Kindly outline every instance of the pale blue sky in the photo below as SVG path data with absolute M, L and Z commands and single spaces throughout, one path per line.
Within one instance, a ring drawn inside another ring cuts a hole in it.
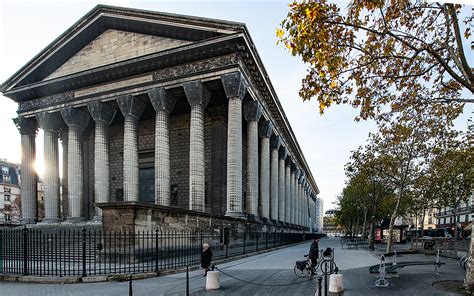
M 288 11 L 287 1 L 213 1 L 129 1 L 125 0 L 107 1 L 12 1 L 0 0 L 0 84 L 4 81 L 98 3 L 228 20 L 246 23 L 255 44 L 287 116 L 321 192 L 319 196 L 323 198 L 325 210 L 329 209 L 344 186 L 344 165 L 349 159 L 350 151 L 363 144 L 369 131 L 375 131 L 373 122 L 354 122 L 353 119 L 357 112 L 348 106 L 331 107 L 324 116 L 320 116 L 315 102 L 302 102 L 298 95 L 301 81 L 305 74 L 304 64 L 297 58 L 293 57 L 280 45 L 276 45 L 275 30 Z M 0 157 L 20 162 L 20 136 L 11 120 L 16 114 L 16 103 L 7 98 L 0 96 L 0 129 L 3 143 L 0 147 Z M 37 138 L 38 167 L 42 168 L 42 132 Z M 459 126 L 465 126 L 466 115 L 459 122 Z

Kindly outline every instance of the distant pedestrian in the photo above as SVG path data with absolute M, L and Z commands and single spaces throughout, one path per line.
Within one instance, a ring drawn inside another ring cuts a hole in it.
M 209 245 L 205 243 L 202 247 L 201 260 L 201 266 L 205 271 L 204 277 L 207 276 L 207 272 L 209 271 L 209 268 L 211 265 L 212 258 L 213 254 L 209 247 Z
M 309 253 L 309 257 L 311 261 L 311 268 L 312 266 L 311 274 L 315 274 L 315 267 L 316 267 L 319 256 L 319 238 L 315 236 L 310 248 Z

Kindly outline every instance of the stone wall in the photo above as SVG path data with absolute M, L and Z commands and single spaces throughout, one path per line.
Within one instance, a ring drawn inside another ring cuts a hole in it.
M 276 225 L 259 221 L 252 222 L 241 219 L 191 211 L 189 210 L 174 208 L 169 208 L 157 205 L 138 202 L 125 202 L 121 203 L 103 203 L 98 205 L 103 211 L 102 227 L 105 232 L 112 231 L 134 233 L 145 231 L 194 231 L 198 230 L 206 232 L 214 232 L 217 228 L 220 232 L 224 228 L 230 228 L 241 233 L 245 231 L 266 232 L 280 231 L 289 232 L 302 232 L 306 230 L 302 227 L 298 229 L 290 228 L 280 224 Z

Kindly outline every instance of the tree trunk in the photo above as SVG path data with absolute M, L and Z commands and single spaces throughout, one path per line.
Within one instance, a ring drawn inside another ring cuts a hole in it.
M 375 218 L 372 218 L 370 224 L 369 244 L 369 249 L 374 250 L 375 234 Z
M 364 218 L 362 230 L 362 234 L 361 237 L 364 238 L 366 237 L 366 228 L 367 212 L 367 208 L 365 208 L 364 211 Z
M 465 284 L 467 289 L 471 291 L 474 289 L 474 244 L 473 235 L 471 234 L 470 242 L 468 267 L 466 271 Z M 472 224 L 471 227 L 471 233 L 473 232 L 472 229 Z
M 393 237 L 392 239 L 393 233 L 393 227 L 394 221 L 398 214 L 398 211 L 402 195 L 402 190 L 403 189 L 399 188 L 398 196 L 397 198 L 397 202 L 393 212 L 392 213 L 390 220 L 389 229 L 389 236 L 387 242 L 387 247 L 386 251 L 387 253 L 391 253 L 392 251 L 392 247 Z

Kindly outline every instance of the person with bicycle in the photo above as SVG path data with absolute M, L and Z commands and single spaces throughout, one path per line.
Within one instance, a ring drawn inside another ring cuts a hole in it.
M 313 275 L 317 274 L 315 272 L 315 268 L 316 268 L 319 256 L 319 237 L 317 237 L 315 236 L 310 248 L 309 252 L 309 256 L 308 256 L 311 261 L 311 274 Z

